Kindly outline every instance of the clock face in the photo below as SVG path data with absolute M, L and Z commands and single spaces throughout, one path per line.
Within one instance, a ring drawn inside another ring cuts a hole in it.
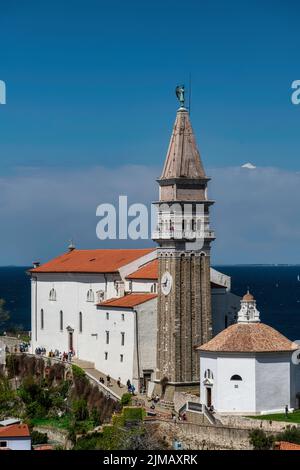
M 164 295 L 168 295 L 170 293 L 172 286 L 172 282 L 173 280 L 171 275 L 167 270 L 163 275 L 161 279 L 161 288 Z

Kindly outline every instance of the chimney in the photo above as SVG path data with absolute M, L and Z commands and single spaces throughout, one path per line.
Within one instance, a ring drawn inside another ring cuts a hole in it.
M 40 266 L 40 262 L 39 261 L 35 261 L 34 263 L 33 261 L 33 268 L 35 269 L 39 267 Z

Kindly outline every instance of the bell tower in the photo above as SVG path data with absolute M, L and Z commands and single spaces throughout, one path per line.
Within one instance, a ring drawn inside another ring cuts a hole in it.
M 216 238 L 209 225 L 209 209 L 213 202 L 207 198 L 207 185 L 210 179 L 206 176 L 202 163 L 191 124 L 188 110 L 184 107 L 184 86 L 176 87 L 176 93 L 180 102 L 162 174 L 158 180 L 159 188 L 159 201 L 155 203 L 157 210 L 157 226 L 152 237 L 158 244 L 159 277 L 158 294 L 157 355 L 156 380 L 156 392 L 164 395 L 164 400 L 172 402 L 175 390 L 191 391 L 199 388 L 199 359 L 194 347 L 212 339 L 211 293 L 210 282 L 210 244 Z

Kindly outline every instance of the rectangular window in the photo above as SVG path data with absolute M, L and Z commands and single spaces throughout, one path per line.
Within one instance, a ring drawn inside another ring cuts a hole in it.
M 41 329 L 44 329 L 44 311 L 42 308 L 40 313 L 41 315 L 40 321 L 41 325 Z
M 125 342 L 125 333 L 123 332 L 121 332 L 121 345 L 124 346 Z
M 121 314 L 121 320 L 124 321 L 125 321 L 125 314 Z
M 106 320 L 109 320 L 109 312 L 106 312 Z
M 122 353 L 120 356 L 120 362 L 123 362 L 123 358 L 124 358 Z
M 82 312 L 79 312 L 79 332 L 82 333 Z
M 0 441 L 0 447 L 5 448 L 3 447 L 7 447 L 7 441 Z
M 108 358 L 108 352 L 106 352 L 104 353 L 105 357 L 105 360 L 109 359 Z
M 63 331 L 63 313 L 64 312 L 60 311 L 60 331 Z
M 133 288 L 132 284 L 132 281 L 129 281 L 129 290 L 132 291 L 132 286 Z
M 106 331 L 106 344 L 109 344 L 109 331 Z

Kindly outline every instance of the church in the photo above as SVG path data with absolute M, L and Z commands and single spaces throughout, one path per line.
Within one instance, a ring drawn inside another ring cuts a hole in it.
M 38 347 L 63 352 L 72 351 L 77 358 L 93 363 L 96 369 L 124 383 L 130 380 L 138 390 L 145 388 L 149 392 L 161 393 L 163 381 L 165 400 L 172 400 L 175 391 L 199 391 L 200 370 L 197 346 L 207 343 L 216 335 L 236 321 L 240 298 L 232 293 L 230 277 L 211 268 L 210 257 L 211 244 L 216 237 L 210 226 L 210 208 L 214 202 L 208 198 L 208 179 L 197 146 L 188 111 L 184 105 L 184 89 L 180 87 L 178 95 L 180 103 L 161 176 L 158 180 L 159 196 L 156 204 L 158 217 L 157 225 L 152 237 L 158 247 L 145 249 L 108 249 L 80 250 L 71 245 L 67 252 L 43 264 L 36 263 L 30 271 L 32 307 L 31 319 L 32 329 L 32 352 Z M 186 206 L 190 207 L 189 218 L 181 218 Z
M 234 414 L 253 415 L 258 414 L 281 413 L 287 408 L 291 410 L 300 408 L 300 378 L 298 361 L 299 353 L 299 345 L 289 340 L 276 330 L 260 321 L 260 313 L 257 308 L 255 298 L 249 292 L 241 299 L 241 307 L 238 313 L 237 322 L 221 332 L 205 344 L 198 347 L 200 358 L 200 392 L 201 400 L 210 410 L 211 406 L 219 414 Z

